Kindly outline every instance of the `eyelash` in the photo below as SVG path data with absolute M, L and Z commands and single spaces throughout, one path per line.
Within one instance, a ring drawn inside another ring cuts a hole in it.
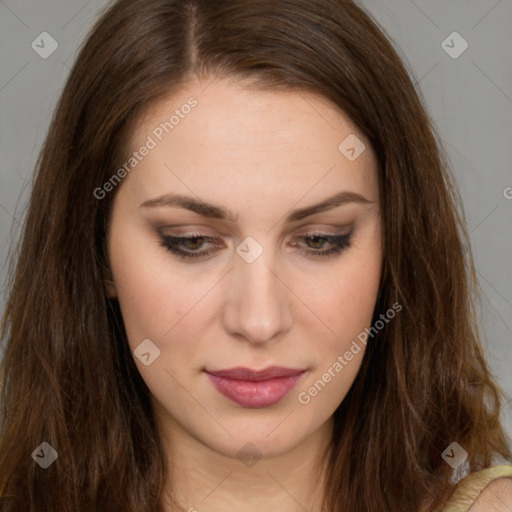
M 213 243 L 214 239 L 210 237 L 202 235 L 192 235 L 179 237 L 161 234 L 160 244 L 166 249 L 175 255 L 182 259 L 191 259 L 209 256 L 212 251 L 194 252 L 190 252 L 177 248 L 183 244 L 190 240 L 194 240 L 199 239 L 204 241 L 201 245 L 208 243 Z M 325 241 L 333 246 L 332 248 L 324 251 L 312 250 L 307 250 L 302 252 L 308 253 L 314 256 L 327 257 L 331 256 L 334 257 L 340 255 L 343 251 L 351 246 L 351 238 L 352 232 L 341 235 L 332 235 L 324 233 L 311 232 L 304 235 L 298 238 L 305 239 L 313 239 L 317 238 Z

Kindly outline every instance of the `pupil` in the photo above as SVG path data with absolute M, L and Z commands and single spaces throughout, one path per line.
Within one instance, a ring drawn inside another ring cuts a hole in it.
M 318 248 L 322 246 L 323 244 L 323 238 L 319 236 L 313 236 L 315 237 L 310 237 L 310 240 L 315 248 Z
M 190 249 L 195 249 L 202 245 L 202 237 L 193 237 L 186 240 L 187 246 Z

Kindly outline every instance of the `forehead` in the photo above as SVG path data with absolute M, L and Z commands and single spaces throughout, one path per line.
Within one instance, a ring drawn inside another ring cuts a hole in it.
M 182 84 L 180 88 L 163 99 L 149 106 L 136 124 L 132 138 L 134 142 L 158 127 L 160 123 L 171 121 L 171 133 L 174 138 L 185 130 L 188 136 L 194 131 L 208 137 L 209 141 L 216 142 L 219 148 L 228 145 L 235 147 L 238 142 L 244 142 L 245 147 L 250 140 L 261 150 L 275 150 L 287 145 L 292 148 L 299 137 L 301 142 L 309 140 L 309 145 L 315 147 L 322 139 L 327 144 L 332 141 L 325 135 L 341 131 L 349 133 L 358 133 L 357 128 L 346 115 L 333 104 L 321 95 L 299 90 L 260 90 L 255 88 L 248 82 L 217 78 L 210 81 L 196 79 Z M 193 99 L 196 105 L 190 108 Z
M 258 90 L 248 88 L 246 83 L 220 79 L 190 81 L 168 96 L 150 106 L 136 124 L 130 142 L 130 147 L 133 152 L 147 143 L 153 147 L 128 177 L 138 192 L 157 193 L 174 186 L 189 188 L 198 194 L 211 195 L 231 187 L 239 194 L 261 191 L 271 188 L 276 193 L 297 195 L 313 188 L 331 192 L 333 187 L 347 186 L 356 192 L 376 193 L 376 163 L 373 151 L 360 132 L 347 116 L 327 100 L 318 95 L 302 91 Z M 364 144 L 365 148 L 356 160 L 351 161 L 344 152 L 351 145 L 359 152 Z

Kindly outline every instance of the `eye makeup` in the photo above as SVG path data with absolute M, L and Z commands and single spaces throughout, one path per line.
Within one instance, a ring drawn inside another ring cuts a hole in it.
M 166 234 L 160 228 L 159 233 L 160 238 L 159 241 L 160 245 L 182 260 L 190 260 L 202 258 L 207 258 L 217 251 L 222 249 L 224 245 L 219 239 L 199 233 L 190 233 L 178 236 Z M 315 257 L 325 258 L 338 256 L 351 246 L 352 228 L 349 233 L 341 234 L 332 234 L 319 231 L 313 231 L 294 237 L 290 245 L 293 247 L 298 248 L 299 252 L 309 257 L 317 258 Z

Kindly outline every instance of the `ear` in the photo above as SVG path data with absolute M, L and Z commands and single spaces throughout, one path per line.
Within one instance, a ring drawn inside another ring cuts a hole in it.
M 110 280 L 106 280 L 105 282 L 107 290 L 107 297 L 111 299 L 117 297 L 117 294 L 114 282 Z
M 103 270 L 104 282 L 106 288 L 107 294 L 108 299 L 117 298 L 117 293 L 115 284 L 112 272 L 110 266 L 104 266 Z

